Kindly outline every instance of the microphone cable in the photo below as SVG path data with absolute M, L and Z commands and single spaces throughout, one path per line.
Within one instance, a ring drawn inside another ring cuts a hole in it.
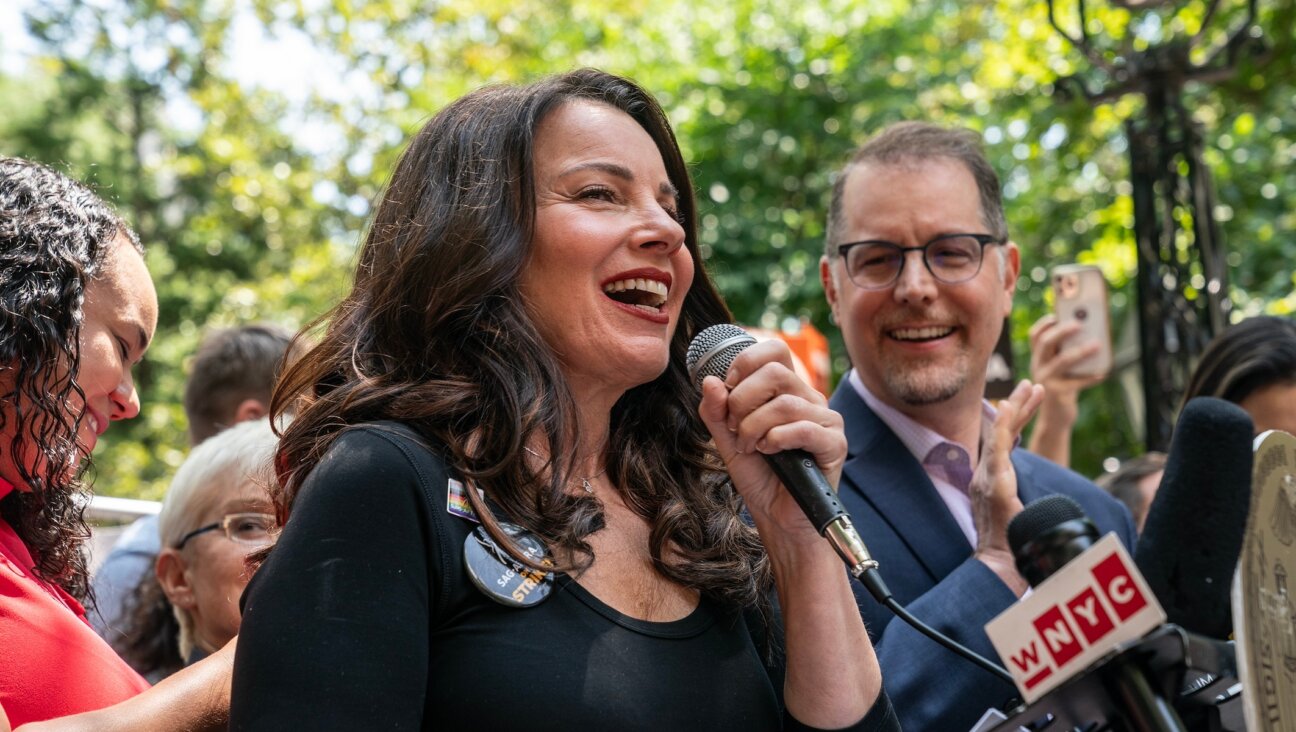
M 1015 686 L 1015 681 L 1012 676 L 1006 669 L 945 635 L 936 629 L 926 624 L 911 613 L 893 597 L 876 567 L 866 570 L 855 577 L 879 603 L 891 610 L 894 614 L 916 630 L 939 644 L 1006 682 Z

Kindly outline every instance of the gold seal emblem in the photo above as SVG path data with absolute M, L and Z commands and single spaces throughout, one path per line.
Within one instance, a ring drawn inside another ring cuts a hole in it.
M 1233 586 L 1232 599 L 1235 635 L 1247 728 L 1253 732 L 1288 732 L 1296 728 L 1296 601 L 1289 588 L 1289 574 L 1296 571 L 1296 437 L 1283 432 L 1269 431 L 1257 437 L 1252 487 L 1245 542 Z

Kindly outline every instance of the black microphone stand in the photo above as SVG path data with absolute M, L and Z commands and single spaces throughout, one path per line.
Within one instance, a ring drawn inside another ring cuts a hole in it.
M 1150 732 L 1186 732 L 1183 722 L 1171 705 L 1162 694 L 1152 688 L 1145 673 L 1138 665 L 1138 660 L 1130 658 L 1118 658 L 1113 663 L 1106 677 L 1108 689 L 1122 702 L 1121 707 L 1133 728 Z

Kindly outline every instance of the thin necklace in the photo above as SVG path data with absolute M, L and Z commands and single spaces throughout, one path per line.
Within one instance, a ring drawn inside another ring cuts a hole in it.
M 594 487 L 591 481 L 603 475 L 607 470 L 606 464 L 603 469 L 592 475 L 579 479 L 581 486 L 587 494 L 594 494 Z M 525 451 L 539 459 L 544 460 L 543 456 L 537 453 L 528 447 L 522 447 Z

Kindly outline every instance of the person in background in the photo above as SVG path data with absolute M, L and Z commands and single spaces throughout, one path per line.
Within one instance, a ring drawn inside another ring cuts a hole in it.
M 1280 430 L 1296 435 L 1296 323 L 1286 318 L 1271 316 L 1255 316 L 1230 326 L 1210 342 L 1189 379 L 1180 410 L 1193 398 L 1204 396 L 1219 398 L 1239 405 L 1252 418 L 1256 435 L 1269 430 Z M 1099 477 L 1097 483 L 1130 507 L 1140 531 L 1160 482 L 1166 459 L 1163 453 L 1151 452 L 1145 455 L 1126 461 L 1115 472 Z
M 1104 380 L 1107 375 L 1071 376 L 1067 373 L 1075 366 L 1098 352 L 1101 347 L 1099 343 L 1086 343 L 1079 346 L 1068 346 L 1068 341 L 1082 331 L 1079 321 L 1060 323 L 1055 315 L 1047 314 L 1039 319 L 1030 329 L 1029 336 L 1031 351 L 1030 371 L 1032 380 L 1044 388 L 1044 397 L 1029 437 L 1028 450 L 1063 467 L 1069 467 L 1073 429 L 1078 416 L 1078 404 L 1080 392 Z
M 1254 316 L 1231 326 L 1210 342 L 1190 377 L 1180 408 L 1196 396 L 1212 396 L 1236 403 L 1252 417 L 1257 434 L 1270 429 L 1279 429 L 1291 433 L 1296 429 L 1296 324 L 1289 319 L 1275 316 Z M 1030 438 L 1029 450 L 1064 466 L 1068 465 L 1072 432 L 1077 415 L 1078 392 L 1100 381 L 1101 377 L 1072 378 L 1064 375 L 1070 366 L 1091 354 L 1097 345 L 1071 350 L 1061 348 L 1061 344 L 1080 328 L 1076 323 L 1058 324 L 1054 316 L 1046 315 L 1031 328 L 1032 376 L 1046 388 L 1046 396 Z
M 299 398 L 302 406 L 279 445 L 276 505 L 285 530 L 248 587 L 235 667 L 230 729 L 711 729 L 896 728 L 842 563 L 776 478 L 762 454 L 804 448 L 834 484 L 846 449 L 840 420 L 792 370 L 790 350 L 781 340 L 756 344 L 738 356 L 726 376 L 694 384 L 683 361 L 692 337 L 730 316 L 700 262 L 693 185 L 662 108 L 634 82 L 585 69 L 523 86 L 481 88 L 442 109 L 415 135 L 396 167 L 367 230 L 351 292 L 331 313 L 323 340 L 284 374 L 274 407 Z
M 1180 406 L 1180 412 L 1194 398 L 1203 396 L 1223 399 L 1237 404 L 1251 417 L 1256 435 L 1274 429 L 1296 435 L 1296 323 L 1286 318 L 1271 316 L 1253 316 L 1228 327 L 1208 344 L 1191 375 Z M 1124 462 L 1116 471 L 1099 477 L 1096 482 L 1131 508 L 1140 532 L 1160 483 L 1166 460 L 1166 454 L 1154 451 Z
M 1251 415 L 1257 435 L 1272 428 L 1296 435 L 1296 323 L 1287 318 L 1272 316 L 1255 316 L 1230 326 L 1209 343 L 1189 380 L 1181 407 L 1193 398 L 1200 396 L 1217 397 L 1237 404 Z
M 188 422 L 189 443 L 192 448 L 230 425 L 253 419 L 264 419 L 268 414 L 272 388 L 289 354 L 292 333 L 273 325 L 253 324 L 213 331 L 203 339 L 194 357 L 192 372 L 185 386 L 183 405 Z M 160 546 L 157 515 L 136 520 L 123 533 L 90 580 L 98 610 L 89 616 L 96 631 L 125 657 L 141 673 L 154 682 L 181 666 L 184 658 L 174 646 L 176 629 L 144 635 L 127 634 L 128 620 L 149 612 L 153 618 L 139 621 L 144 627 L 160 628 L 173 623 L 173 611 L 155 580 L 154 567 Z
M 1075 498 L 1103 532 L 1114 531 L 1132 548 L 1135 536 L 1128 511 L 1086 479 L 1022 449 L 1014 449 L 1016 437 L 1043 397 L 1040 387 L 1024 382 L 995 409 L 983 399 L 987 365 L 1011 306 L 1020 265 L 1018 248 L 1009 240 L 999 181 L 974 132 L 909 121 L 886 128 L 857 150 L 834 182 L 820 277 L 853 365 L 828 403 L 843 417 L 848 446 L 839 494 L 898 601 L 920 618 L 985 657 L 997 658 L 983 626 L 1023 595 L 1028 583 L 1017 571 L 1006 537 L 1007 523 L 1031 501 L 1056 492 Z M 886 688 L 908 732 L 970 730 L 990 705 L 1003 705 L 1017 690 L 911 629 L 857 586 L 858 605 L 878 651 Z
M 163 669 L 168 674 L 213 653 L 237 635 L 240 620 L 239 599 L 248 580 L 247 554 L 272 544 L 277 530 L 268 488 L 274 479 L 270 461 L 278 441 L 267 418 L 247 420 L 219 433 L 194 448 L 172 480 L 158 518 L 158 530 L 163 548 L 157 556 L 153 586 L 157 587 L 168 616 L 161 617 L 153 602 L 141 603 L 127 629 L 123 655 L 136 668 Z
M 81 478 L 90 454 L 113 422 L 137 416 L 139 402 L 131 372 L 151 343 L 158 316 L 157 298 L 137 235 L 90 189 L 46 167 L 22 159 L 0 158 L 0 707 L 13 725 L 101 708 L 136 695 L 149 686 L 90 628 L 82 603 L 89 595 L 87 569 L 82 547 L 90 532 L 82 517 L 88 491 Z
M 1153 451 L 1122 462 L 1116 471 L 1102 475 L 1096 479 L 1096 483 L 1126 505 L 1134 519 L 1137 530 L 1141 533 L 1149 509 L 1159 487 L 1166 463 L 1166 453 Z
M 292 333 L 275 325 L 263 324 L 249 324 L 212 332 L 204 338 L 194 357 L 193 371 L 186 383 L 183 400 L 187 420 L 190 445 L 194 447 L 223 430 L 242 422 L 268 417 L 273 388 L 286 364 L 291 363 L 301 352 L 300 346 L 294 342 Z

